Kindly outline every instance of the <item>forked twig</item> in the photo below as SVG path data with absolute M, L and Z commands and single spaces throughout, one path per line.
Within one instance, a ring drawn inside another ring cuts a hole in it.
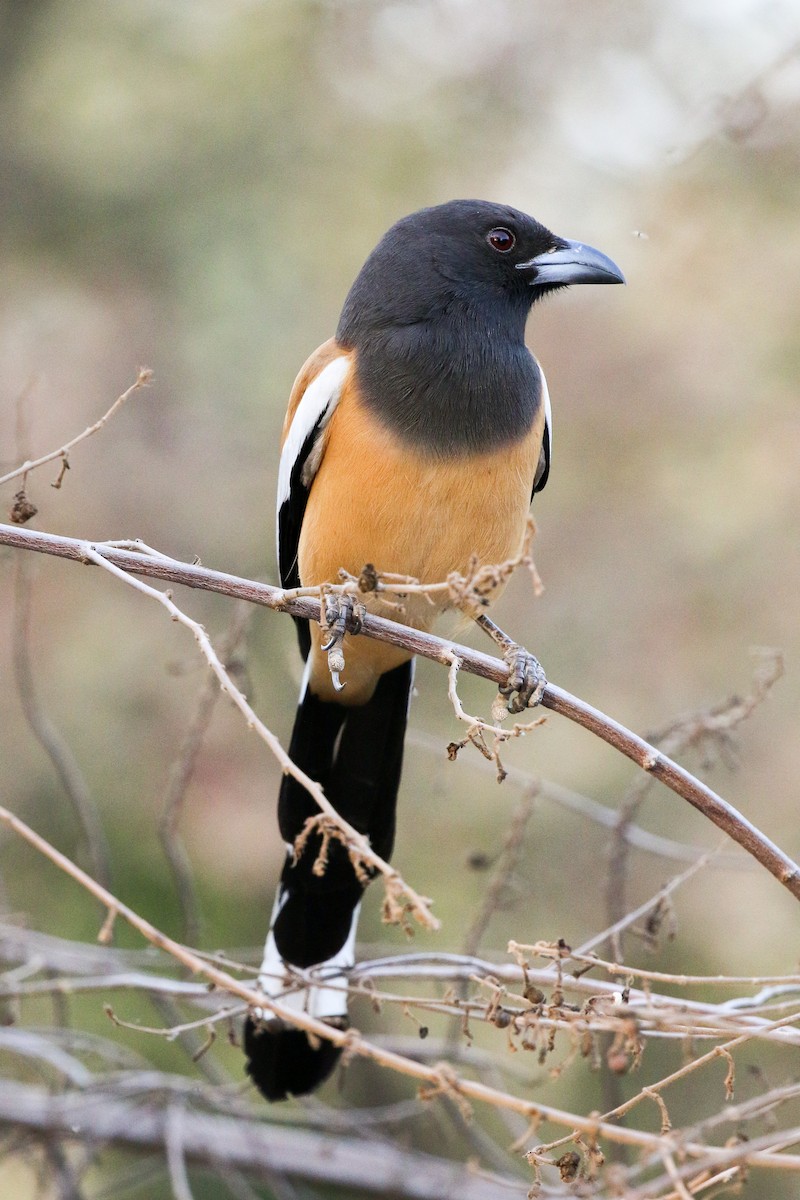
M 182 624 L 192 632 L 206 661 L 216 677 L 223 692 L 229 696 L 246 720 L 248 727 L 255 730 L 277 759 L 285 773 L 292 775 L 310 794 L 324 815 L 337 826 L 350 853 L 383 876 L 391 903 L 387 911 L 394 911 L 398 906 L 398 897 L 402 896 L 401 911 L 410 913 L 424 928 L 437 929 L 440 924 L 430 911 L 431 901 L 421 896 L 403 880 L 398 871 L 385 862 L 370 846 L 368 840 L 351 825 L 334 809 L 320 785 L 297 766 L 284 749 L 279 740 L 256 714 L 221 662 L 203 626 L 183 612 L 174 602 L 170 592 L 162 592 L 127 573 L 106 558 L 91 544 L 86 541 L 83 545 L 84 558 L 100 566 L 125 583 L 162 604 L 174 620 Z
M 576 722 L 619 751 L 688 802 L 760 862 L 796 899 L 800 900 L 800 867 L 730 804 L 692 774 L 649 743 L 597 709 L 554 684 L 547 683 L 540 705 Z M 190 564 L 120 549 L 106 549 L 98 543 L 104 563 L 116 566 L 121 573 L 143 575 L 243 599 L 310 620 L 319 620 L 320 601 L 311 595 L 288 600 L 283 589 Z M 508 665 L 488 655 L 369 613 L 364 619 L 361 633 L 450 666 L 455 653 L 461 669 L 504 685 L 508 679 Z M 86 562 L 88 542 L 0 524 L 0 543 L 20 548 Z
M 371 1058 L 378 1064 L 414 1078 L 438 1090 L 444 1085 L 440 1066 L 430 1066 L 367 1040 L 356 1030 L 342 1031 L 303 1012 L 292 1010 L 201 957 L 189 948 L 173 940 L 102 886 L 23 821 L 0 805 L 0 821 L 68 875 L 118 917 L 126 921 L 148 941 L 164 951 L 195 974 L 204 978 L 227 994 L 238 998 L 251 1007 L 268 1009 L 282 1019 L 314 1036 L 325 1039 L 345 1048 L 352 1054 Z M 601 1137 L 659 1155 L 665 1140 L 656 1134 L 620 1126 L 593 1115 L 583 1117 L 541 1102 L 533 1102 L 448 1070 L 446 1084 L 464 1099 L 520 1113 L 533 1123 L 548 1121 L 571 1130 L 567 1140 L 573 1139 L 576 1131 L 588 1135 L 593 1141 Z M 680 1145 L 685 1157 L 723 1166 L 743 1163 L 786 1170 L 800 1170 L 800 1157 L 773 1152 L 775 1134 L 770 1139 L 742 1144 L 733 1152 L 687 1140 Z M 786 1019 L 769 1024 L 776 1027 L 791 1020 Z M 741 1042 L 756 1034 L 748 1034 L 734 1040 Z
M 153 372 L 147 368 L 141 368 L 133 385 L 119 396 L 102 417 L 57 449 L 32 460 L 28 460 L 4 475 L 0 479 L 0 486 L 18 477 L 26 478 L 30 472 L 57 459 L 62 459 L 62 473 L 52 486 L 59 487 L 63 478 L 64 464 L 68 464 L 69 451 L 82 441 L 98 432 L 130 397 L 135 392 L 148 385 L 152 379 Z

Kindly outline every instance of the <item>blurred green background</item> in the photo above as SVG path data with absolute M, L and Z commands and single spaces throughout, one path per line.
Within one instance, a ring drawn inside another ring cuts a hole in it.
M 99 435 L 76 449 L 62 490 L 47 467 L 28 481 L 38 529 L 88 538 L 139 537 L 167 554 L 274 581 L 273 506 L 279 433 L 292 378 L 308 353 L 332 333 L 347 287 L 380 234 L 406 211 L 461 195 L 511 202 L 562 234 L 596 244 L 623 266 L 629 287 L 561 293 L 533 312 L 528 338 L 547 372 L 555 420 L 553 473 L 537 504 L 536 560 L 547 590 L 537 602 L 519 577 L 497 610 L 499 622 L 541 657 L 551 679 L 642 732 L 749 686 L 753 644 L 784 649 L 788 673 L 739 736 L 737 769 L 700 763 L 710 782 L 794 857 L 800 856 L 798 715 L 800 459 L 800 18 L 795 0 L 574 0 L 317 1 L 291 0 L 8 0 L 0 5 L 0 447 L 4 467 L 54 448 L 94 421 L 146 363 L 156 376 Z M 204 671 L 188 633 L 170 623 L 161 609 L 96 571 L 40 558 L 32 562 L 31 653 L 40 699 L 78 758 L 110 842 L 114 885 L 124 900 L 174 935 L 182 924 L 156 829 L 172 760 L 191 719 Z M 440 669 L 422 667 L 411 723 L 442 748 L 409 747 L 396 859 L 406 878 L 437 902 L 442 934 L 417 936 L 415 949 L 458 949 L 487 879 L 467 866 L 471 851 L 497 854 L 517 798 L 512 782 L 499 789 L 466 753 L 448 765 L 442 747 L 458 734 Z M 255 945 L 262 939 L 282 851 L 273 819 L 278 770 L 227 703 L 218 704 L 182 821 L 201 897 L 205 947 Z M 711 869 L 677 894 L 678 936 L 654 961 L 672 969 L 754 974 L 798 969 L 797 906 L 764 872 Z M 603 926 L 608 833 L 542 799 L 530 824 L 513 905 L 495 919 L 483 948 L 503 952 L 508 937 L 583 939 Z M 49 763 L 26 727 L 11 671 L 15 555 L 0 551 L 0 786 L 5 803 L 85 865 L 83 841 Z M 506 762 L 616 807 L 633 774 L 624 761 L 566 722 L 556 719 L 506 751 Z M 99 914 L 82 892 L 9 837 L 0 859 L 8 909 L 49 933 L 93 938 Z M 257 611 L 247 639 L 248 693 L 265 721 L 286 739 L 300 670 L 290 621 Z M 718 834 L 675 796 L 654 792 L 640 821 L 651 831 L 712 848 Z M 643 901 L 678 868 L 641 852 L 632 861 L 630 903 Z M 227 602 L 186 592 L 176 598 L 217 637 L 231 619 Z M 367 906 L 364 940 L 402 951 L 403 935 L 380 928 L 377 893 Z M 488 713 L 491 689 L 465 680 L 467 705 Z M 192 1070 L 176 1053 L 140 1042 L 171 1069 Z M 18 398 L 24 394 L 29 446 L 18 440 Z M 15 1196 L 35 1186 L 14 1160 Z M 99 1000 L 85 1018 L 108 1036 Z M 372 1099 L 396 1087 L 371 1074 Z

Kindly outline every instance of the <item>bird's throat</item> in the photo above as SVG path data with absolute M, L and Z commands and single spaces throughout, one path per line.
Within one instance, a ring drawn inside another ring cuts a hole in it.
M 521 339 L 511 338 L 498 329 L 489 337 L 485 328 L 478 337 L 466 322 L 438 323 L 398 327 L 373 334 L 366 345 L 359 346 L 356 359 L 359 393 L 375 415 L 406 443 L 437 458 L 458 457 L 516 443 L 530 432 L 541 403 L 541 380 L 537 365 Z

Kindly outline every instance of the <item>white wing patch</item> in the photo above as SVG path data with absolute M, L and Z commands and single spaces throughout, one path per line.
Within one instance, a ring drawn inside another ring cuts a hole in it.
M 278 510 L 290 497 L 292 472 L 305 443 L 315 426 L 320 422 L 320 435 L 326 426 L 340 398 L 344 383 L 350 368 L 350 357 L 342 355 L 330 362 L 308 386 L 297 407 L 282 451 L 279 468 L 277 506 Z M 304 483 L 310 482 L 318 468 L 322 453 L 312 450 L 310 457 L 314 460 L 310 471 L 304 470 Z
M 544 404 L 545 418 L 545 427 L 547 434 L 551 461 L 552 459 L 553 436 L 552 431 L 552 413 L 551 404 L 548 387 L 545 376 L 540 364 L 537 362 L 542 385 L 542 396 Z
M 307 987 L 298 986 L 291 976 L 291 966 L 283 960 L 277 948 L 272 928 L 288 895 L 279 888 L 273 910 L 270 929 L 266 941 L 263 959 L 259 972 L 258 985 L 266 995 L 296 1012 L 304 1012 L 322 1020 L 347 1015 L 347 973 L 354 965 L 356 932 L 361 903 L 355 907 L 348 936 L 342 948 L 329 959 L 305 972 L 315 980 Z M 266 1020 L 273 1018 L 270 1010 L 254 1009 L 256 1017 Z
M 533 485 L 533 494 L 544 488 L 548 478 L 552 457 L 552 412 L 547 382 L 540 364 L 534 357 L 534 361 L 538 370 L 541 383 L 541 398 L 544 410 L 544 429 L 538 464 L 536 470 Z

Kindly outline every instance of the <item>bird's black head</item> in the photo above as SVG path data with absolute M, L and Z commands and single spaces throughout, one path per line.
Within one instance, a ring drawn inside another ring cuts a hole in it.
M 394 433 L 423 452 L 438 457 L 481 452 L 526 436 L 541 402 L 541 372 L 524 345 L 525 323 L 531 304 L 545 292 L 577 282 L 622 282 L 622 275 L 612 261 L 592 248 L 559 237 L 530 217 L 508 206 L 464 199 L 414 213 L 393 225 L 367 260 L 348 294 L 336 333 L 338 344 L 356 352 L 357 384 L 362 399 Z
M 459 200 L 420 210 L 400 220 L 389 230 L 367 260 L 347 297 L 336 336 L 342 345 L 357 345 L 360 335 L 389 327 L 431 321 L 458 308 L 507 320 L 521 338 L 526 314 L 532 303 L 545 292 L 574 283 L 624 283 L 621 272 L 609 258 L 590 247 L 561 238 L 524 213 L 505 205 L 473 200 Z

